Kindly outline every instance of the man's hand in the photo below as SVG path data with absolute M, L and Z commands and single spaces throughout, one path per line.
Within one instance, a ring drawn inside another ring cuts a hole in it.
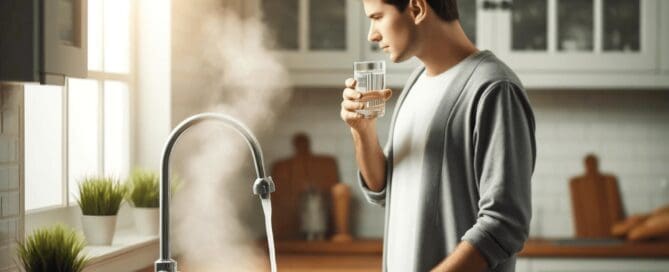
M 356 91 L 355 87 L 357 83 L 354 79 L 350 78 L 345 81 L 346 88 L 344 89 L 342 94 L 343 100 L 341 104 L 341 110 L 340 115 L 342 120 L 343 120 L 353 129 L 357 131 L 363 131 L 371 127 L 371 125 L 375 120 L 375 118 L 366 118 L 361 114 L 355 111 L 364 109 L 366 103 L 365 102 L 374 99 L 383 98 L 384 102 L 388 100 L 392 95 L 392 91 L 388 89 L 377 91 L 373 91 L 362 93 Z
M 388 89 L 363 93 L 358 92 L 354 90 L 356 83 L 355 79 L 346 79 L 346 88 L 343 90 L 340 116 L 350 126 L 356 154 L 356 160 L 362 176 L 368 188 L 373 191 L 379 192 L 385 187 L 386 163 L 385 156 L 378 142 L 375 125 L 375 118 L 366 119 L 363 115 L 356 112 L 356 110 L 364 109 L 365 102 L 371 99 L 383 98 L 386 102 L 390 97 L 392 92 Z
M 487 262 L 485 259 L 473 245 L 466 241 L 462 241 L 457 247 L 447 258 L 430 272 L 483 272 L 488 266 Z

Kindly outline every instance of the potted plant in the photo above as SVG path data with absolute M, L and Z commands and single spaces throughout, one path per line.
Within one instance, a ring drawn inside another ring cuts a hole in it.
M 127 195 L 127 200 L 133 207 L 133 214 L 137 231 L 141 234 L 146 235 L 157 235 L 159 226 L 159 198 L 160 194 L 159 187 L 159 177 L 155 172 L 139 169 L 135 169 L 131 174 L 128 179 L 127 187 L 130 191 Z
M 17 247 L 17 257 L 21 271 L 32 272 L 47 272 L 51 271 L 68 272 L 81 272 L 88 263 L 90 259 L 81 253 L 85 246 L 85 241 L 73 230 L 60 225 L 53 226 L 55 227 L 36 229 L 24 242 L 20 242 Z
M 89 244 L 94 245 L 110 245 L 113 239 L 116 224 L 117 216 L 120 206 L 124 199 L 126 192 L 125 186 L 121 184 L 118 180 L 110 177 L 90 177 L 84 179 L 79 185 L 79 195 L 78 202 L 83 215 L 82 220 L 83 230 Z

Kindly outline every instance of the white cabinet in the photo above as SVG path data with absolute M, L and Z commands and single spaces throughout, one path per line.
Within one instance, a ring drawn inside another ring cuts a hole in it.
M 598 272 L 602 271 L 619 272 L 669 272 L 669 260 L 665 259 L 637 259 L 633 258 L 625 259 L 621 259 L 581 258 L 519 258 L 516 271 L 521 272 Z
M 669 1 L 653 0 L 468 0 L 458 2 L 461 23 L 467 34 L 476 44 L 479 49 L 489 49 L 516 71 L 527 88 L 537 89 L 616 88 L 620 89 L 669 88 Z M 365 15 L 361 0 L 288 0 L 284 1 L 260 0 L 266 19 L 277 38 L 276 48 L 291 71 L 293 82 L 299 86 L 343 86 L 343 80 L 352 74 L 351 62 L 358 60 L 387 60 L 387 85 L 394 87 L 402 86 L 412 70 L 421 63 L 415 59 L 398 64 L 390 63 L 388 57 L 367 40 L 369 21 Z
M 668 78 L 656 75 L 661 69 L 659 60 L 662 54 L 668 54 L 667 49 L 657 50 L 662 42 L 660 33 L 668 31 L 668 25 L 660 23 L 661 0 L 512 0 L 510 9 L 500 10 L 494 14 L 496 27 L 493 51 L 519 74 L 523 82 L 529 87 L 542 88 L 623 88 L 646 87 L 665 87 L 669 85 Z
M 336 69 L 351 68 L 353 60 L 357 59 L 359 55 L 358 34 L 360 30 L 360 18 L 358 14 L 360 4 L 358 0 L 259 0 L 264 20 L 268 24 L 271 40 L 270 47 L 275 49 L 290 69 L 299 71 L 303 70 L 318 69 L 329 70 Z
M 63 85 L 66 77 L 87 77 L 87 0 L 52 0 L 48 1 L 4 0 L 0 2 L 0 81 L 40 82 L 50 84 Z
M 545 70 L 571 72 L 605 71 L 648 71 L 657 69 L 658 28 L 658 0 L 515 0 L 511 9 L 501 10 L 498 14 L 496 54 L 507 62 L 518 72 L 532 72 Z

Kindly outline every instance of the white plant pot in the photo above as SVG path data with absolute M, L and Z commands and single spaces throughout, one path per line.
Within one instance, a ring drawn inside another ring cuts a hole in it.
M 82 219 L 82 223 L 83 229 L 88 245 L 111 245 L 114 236 L 117 218 L 117 215 L 109 216 L 95 216 L 83 215 Z
M 157 236 L 159 229 L 159 208 L 142 208 L 134 207 L 133 210 L 133 215 L 136 228 L 139 234 L 150 236 Z

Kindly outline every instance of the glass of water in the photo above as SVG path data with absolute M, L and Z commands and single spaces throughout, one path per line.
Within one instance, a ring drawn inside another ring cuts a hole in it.
M 357 82 L 355 90 L 362 93 L 374 91 L 385 90 L 385 76 L 386 70 L 384 61 L 363 61 L 361 62 L 354 62 L 354 78 Z M 385 112 L 385 102 L 383 98 L 376 99 L 365 101 L 365 108 L 361 110 L 356 110 L 357 113 L 362 114 L 366 118 L 375 118 L 384 116 Z

